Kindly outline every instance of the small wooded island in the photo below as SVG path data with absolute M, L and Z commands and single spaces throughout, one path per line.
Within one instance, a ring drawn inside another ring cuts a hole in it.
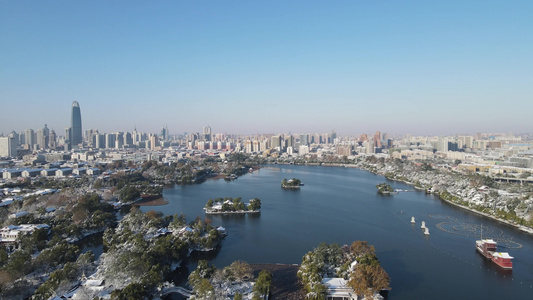
M 377 185 L 376 186 L 377 190 L 378 188 L 378 193 L 384 195 L 391 195 L 394 191 L 392 187 L 389 184 L 385 183 L 381 183 Z
M 299 179 L 295 178 L 294 178 L 287 180 L 286 178 L 281 181 L 281 187 L 285 189 L 298 189 L 303 185 Z
M 236 214 L 255 213 L 259 213 L 261 206 L 261 202 L 259 198 L 250 199 L 248 204 L 242 202 L 242 197 L 235 198 L 228 197 L 224 198 L 209 199 L 206 204 L 204 208 L 206 214 Z
M 302 262 L 297 273 L 298 277 L 304 286 L 306 293 L 306 299 L 383 299 L 382 293 L 385 297 L 390 289 L 390 278 L 386 271 L 382 268 L 376 255 L 374 246 L 370 245 L 365 241 L 356 241 L 349 245 L 340 246 L 337 244 L 329 244 L 323 243 L 313 250 L 304 255 Z

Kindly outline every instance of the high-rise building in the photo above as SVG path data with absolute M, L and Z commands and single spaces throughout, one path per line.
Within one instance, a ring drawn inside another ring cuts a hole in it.
M 124 133 L 122 132 L 119 132 L 115 133 L 116 138 L 115 147 L 115 148 L 119 149 L 123 148 L 124 144 Z
M 130 132 L 126 132 L 125 134 L 124 141 L 125 145 L 132 146 L 133 144 L 133 138 L 131 133 Z
M 330 134 L 328 139 L 328 143 L 334 143 L 335 139 L 337 138 L 337 135 L 335 131 L 333 129 Z
M 57 136 L 54 130 L 52 130 L 50 131 L 49 140 L 49 148 L 55 149 L 57 146 Z
M 150 148 L 153 150 L 157 149 L 159 146 L 159 140 L 156 134 L 154 134 L 150 136 Z
M 32 149 L 33 149 L 33 145 L 35 144 L 34 131 L 33 129 L 26 129 L 25 132 L 25 144 L 29 145 L 29 148 Z
M 278 136 L 272 136 L 271 139 L 271 147 L 272 149 L 281 148 L 281 138 L 278 134 Z
M 0 157 L 13 157 L 17 156 L 17 147 L 15 139 L 12 137 L 0 137 Z
M 99 149 L 104 148 L 105 148 L 106 142 L 106 136 L 105 134 L 101 134 L 97 133 L 94 135 L 94 139 L 93 143 L 94 147 Z
M 116 139 L 116 135 L 114 134 L 106 133 L 105 138 L 105 148 L 114 148 L 115 146 Z
M 244 143 L 245 153 L 251 153 L 253 152 L 253 148 L 252 141 L 248 140 L 247 139 Z
M 285 142 L 285 148 L 292 147 L 294 146 L 294 139 L 292 135 L 287 135 L 285 138 L 284 144 Z
M 83 142 L 82 135 L 82 128 L 81 113 L 79 104 L 77 101 L 73 101 L 72 105 L 71 122 L 71 131 L 70 142 L 72 146 L 76 146 Z
M 301 134 L 300 137 L 300 145 L 309 145 L 309 134 Z
M 49 147 L 49 138 L 50 132 L 47 126 L 47 124 L 45 124 L 44 128 L 37 131 L 37 139 L 36 143 L 38 144 L 40 149 L 45 149 Z
M 98 133 L 98 129 L 90 129 L 85 132 L 85 139 L 87 142 L 92 144 L 94 140 L 94 136 Z M 93 145 L 94 147 L 94 144 Z
M 19 140 L 20 142 L 20 136 L 17 132 L 13 131 L 11 131 L 11 133 L 7 136 L 13 138 L 14 140 L 15 145 L 18 147 L 20 145 Z
M 24 145 L 25 143 L 25 134 L 24 132 L 20 132 L 19 134 L 19 138 L 18 145 Z
M 203 140 L 207 141 L 211 141 L 212 139 L 212 134 L 210 126 L 205 126 L 203 130 Z
M 161 132 L 160 138 L 165 141 L 169 139 L 169 134 L 168 127 L 162 127 Z
M 382 136 L 380 131 L 376 131 L 375 135 L 374 136 L 374 147 L 379 148 L 383 147 L 382 146 Z

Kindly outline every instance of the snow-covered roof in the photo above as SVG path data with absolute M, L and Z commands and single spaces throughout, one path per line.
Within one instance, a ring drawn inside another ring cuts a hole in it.
M 354 293 L 353 289 L 347 286 L 345 279 L 341 278 L 323 278 L 322 283 L 327 287 L 328 291 L 327 290 L 328 297 L 337 298 L 337 297 L 345 299 L 357 299 L 357 295 Z
M 191 228 L 187 226 L 179 230 L 179 233 L 187 232 L 191 232 L 195 231 Z
M 85 286 L 101 286 L 103 284 L 103 280 L 89 279 L 90 280 L 86 280 L 83 284 Z
M 342 278 L 323 278 L 322 283 L 331 289 L 342 288 L 346 288 L 346 280 Z

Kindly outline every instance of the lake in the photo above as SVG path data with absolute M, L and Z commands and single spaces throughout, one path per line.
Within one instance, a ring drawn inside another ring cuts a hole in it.
M 174 186 L 164 190 L 164 196 L 169 203 L 162 206 L 142 207 L 142 211 L 159 210 L 166 214 L 184 213 L 189 221 L 205 216 L 203 209 L 207 200 L 222 197 L 242 197 L 244 202 L 256 197 L 261 199 L 262 209 L 260 215 L 209 216 L 214 226 L 227 227 L 229 234 L 222 243 L 221 249 L 209 261 L 221 269 L 237 259 L 252 263 L 267 263 L 300 264 L 303 255 L 323 242 L 329 243 L 348 244 L 357 240 L 365 240 L 375 247 L 380 262 L 391 278 L 391 291 L 388 299 L 449 299 L 453 298 L 488 299 L 530 298 L 533 291 L 533 235 L 523 233 L 511 227 L 450 205 L 433 196 L 417 191 L 411 186 L 398 182 L 388 181 L 394 189 L 411 190 L 391 196 L 382 196 L 377 194 L 376 184 L 387 181 L 383 176 L 352 168 L 311 166 L 275 165 L 267 166 L 232 181 L 210 180 L 198 185 Z M 513 271 L 504 271 L 475 251 L 475 239 L 479 237 L 482 224 L 484 238 L 494 238 L 499 241 L 500 251 L 509 252 L 514 258 Z M 305 185 L 299 190 L 284 190 L 279 186 L 283 178 L 299 178 Z M 431 233 L 426 237 L 420 228 L 421 221 L 425 222 Z M 409 223 L 413 215 L 417 224 Z

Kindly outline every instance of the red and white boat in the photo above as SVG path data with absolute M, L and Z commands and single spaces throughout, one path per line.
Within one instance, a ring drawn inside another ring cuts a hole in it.
M 479 240 L 476 240 L 476 247 L 477 251 L 487 258 L 489 259 L 493 258 L 491 253 L 495 252 L 497 249 L 497 245 L 495 241 L 491 239 L 483 239 Z
M 493 251 L 491 260 L 498 265 L 504 269 L 512 269 L 513 264 L 511 260 L 514 259 L 506 252 L 494 252 Z
M 513 258 L 506 252 L 497 252 L 497 244 L 494 240 L 490 239 L 482 239 L 480 240 L 476 240 L 476 247 L 477 251 L 487 258 L 496 264 L 504 269 L 512 269 L 513 264 L 511 261 Z

